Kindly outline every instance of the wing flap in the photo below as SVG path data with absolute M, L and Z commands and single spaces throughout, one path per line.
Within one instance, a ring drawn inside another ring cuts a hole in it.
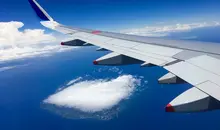
M 192 58 L 188 60 L 184 61 L 164 67 L 164 68 L 178 76 L 186 81 L 191 84 L 194 85 L 200 84 L 207 81 L 210 81 L 216 84 L 220 85 L 220 77 L 219 72 L 220 72 L 218 68 L 220 65 L 220 60 L 213 58 L 212 57 L 203 55 L 204 56 L 200 56 Z
M 220 88 L 220 76 L 218 75 L 219 71 L 216 67 L 220 66 L 220 61 L 217 59 L 208 56 L 202 55 L 204 56 L 199 56 L 188 60 L 177 63 L 172 65 L 166 66 L 164 68 L 176 75 L 182 79 L 186 81 L 199 89 L 204 92 L 216 99 L 220 101 L 220 94 L 219 96 Z
M 219 101 L 220 101 L 220 93 L 219 95 L 220 90 L 220 86 L 216 84 L 211 82 L 212 81 L 207 81 L 205 82 L 200 84 L 196 86 L 194 87 L 196 87 L 202 91 L 206 93 Z
M 219 70 L 220 64 L 220 60 L 217 59 L 206 55 L 201 55 L 203 56 L 194 57 L 188 60 L 187 61 L 187 62 L 197 66 L 211 72 L 220 76 L 220 68 Z
M 203 82 L 205 82 L 211 78 L 208 77 L 213 77 L 220 78 L 215 76 L 217 75 L 215 75 L 204 70 L 189 63 L 183 61 L 172 65 L 166 66 L 164 68 L 169 71 L 176 75 L 182 79 L 183 79 L 194 86 Z
M 167 105 L 165 110 L 168 112 L 198 112 L 207 111 L 211 110 L 218 109 L 220 108 L 220 102 L 217 100 L 213 98 L 209 95 L 207 94 L 195 87 L 192 88 L 184 92 L 178 96 Z

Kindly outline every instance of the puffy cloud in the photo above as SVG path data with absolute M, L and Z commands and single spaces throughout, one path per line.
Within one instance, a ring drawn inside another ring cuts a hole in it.
M 25 25 L 21 22 L 12 21 L 10 22 L 0 22 L 0 38 L 1 46 L 5 45 L 6 46 L 18 46 L 26 44 L 30 44 L 45 43 L 52 42 L 56 41 L 56 38 L 51 34 L 45 34 L 44 30 L 40 29 L 26 29 L 23 31 L 18 30 L 24 26 Z
M 58 106 L 70 108 L 73 108 L 81 111 L 84 112 L 92 113 L 110 109 L 115 106 L 121 101 L 128 98 L 134 91 L 136 87 L 140 84 L 140 80 L 133 77 L 133 76 L 129 75 L 125 75 L 111 80 L 102 80 L 86 81 L 82 81 L 74 84 L 50 96 L 46 99 L 43 102 L 47 104 L 52 104 Z M 74 81 L 75 83 L 75 80 L 69 82 L 72 82 L 68 84 L 70 84 Z
M 121 33 L 132 34 L 136 35 L 149 36 L 156 36 L 158 37 L 170 35 L 168 34 L 174 32 L 189 31 L 193 29 L 201 28 L 206 27 L 219 26 L 220 24 L 219 22 L 215 21 L 213 22 L 207 22 L 197 23 L 183 24 L 177 23 L 179 24 L 171 25 L 163 25 L 151 26 L 147 26 L 143 28 L 136 28 L 132 29 L 122 30 Z
M 21 22 L 13 21 L 9 22 L 0 22 L 0 61 L 10 60 L 15 59 L 27 57 L 34 56 L 42 54 L 47 54 L 53 52 L 59 52 L 70 48 L 64 48 L 55 43 L 59 41 L 61 39 L 56 38 L 54 35 L 50 34 L 46 34 L 44 30 L 40 29 L 26 29 L 22 31 L 20 29 L 25 25 Z

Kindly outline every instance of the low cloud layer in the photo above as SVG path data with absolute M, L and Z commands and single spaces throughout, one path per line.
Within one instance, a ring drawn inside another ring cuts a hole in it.
M 59 39 L 58 39 L 52 34 L 46 34 L 44 30 L 40 29 L 29 29 L 21 30 L 21 28 L 25 25 L 21 22 L 14 21 L 10 22 L 0 22 L 0 61 L 4 61 L 34 56 L 42 54 L 47 54 L 53 52 L 58 52 L 70 49 L 65 47 L 66 48 L 62 47 L 57 43 L 59 43 Z
M 136 28 L 124 30 L 121 31 L 121 33 L 131 34 L 135 35 L 150 36 L 159 37 L 163 37 L 169 35 L 171 33 L 176 32 L 180 32 L 189 31 L 193 29 L 208 27 L 220 26 L 220 23 L 215 21 L 213 22 L 205 22 L 197 23 L 183 24 L 177 23 L 179 24 L 169 25 L 164 25 L 164 22 L 163 25 L 159 24 L 154 26 L 148 26 L 141 28 Z
M 25 65 L 20 65 L 10 66 L 2 67 L 0 68 L 0 72 L 4 72 L 10 70 L 22 67 L 28 66 L 30 64 L 23 64 Z
M 73 108 L 79 110 L 83 112 L 92 113 L 110 109 L 117 105 L 118 104 L 123 100 L 128 99 L 132 94 L 136 88 L 140 83 L 140 80 L 133 77 L 133 76 L 129 75 L 125 75 L 111 80 L 102 80 L 86 81 L 82 81 L 74 84 L 50 96 L 46 99 L 43 102 L 47 104 L 52 104 L 57 106 L 69 108 Z
M 0 68 L 0 72 L 2 72 L 16 68 L 18 66 L 6 66 L 8 67 L 4 67 Z
M 15 47 L 3 49 L 0 49 L 0 62 L 3 61 L 7 61 L 17 59 L 26 58 L 36 56 L 47 56 L 52 54 L 53 53 L 57 52 L 61 52 L 72 49 L 73 48 L 63 47 L 59 46 L 61 45 L 56 45 L 53 43 L 49 45 L 44 44 L 36 45 L 30 45 L 22 47 Z

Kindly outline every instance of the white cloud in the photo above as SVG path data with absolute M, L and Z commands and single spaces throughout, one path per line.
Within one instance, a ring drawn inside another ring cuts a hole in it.
M 0 72 L 4 72 L 10 70 L 21 67 L 30 65 L 28 64 L 23 64 L 25 65 L 20 65 L 10 66 L 2 67 L 0 68 Z
M 197 23 L 183 24 L 177 23 L 179 24 L 171 25 L 163 25 L 151 26 L 147 26 L 143 28 L 138 28 L 123 30 L 120 32 L 123 33 L 136 35 L 149 36 L 158 36 L 156 37 L 166 36 L 170 34 L 168 33 L 174 32 L 191 31 L 189 30 L 200 28 L 206 27 L 219 26 L 220 24 L 219 22 L 215 21 L 213 22 L 207 22 Z
M 0 49 L 0 61 L 5 61 L 17 59 L 33 57 L 34 56 L 48 56 L 56 52 L 61 52 L 72 49 L 73 48 L 63 47 L 59 46 L 61 45 L 53 45 L 55 44 L 48 45 L 44 45 L 42 44 L 38 46 L 27 45 L 29 46 L 19 47 L 15 47 L 4 49 Z
M 8 67 L 4 67 L 0 68 L 0 72 L 2 72 L 16 68 L 16 66 L 6 66 Z
M 67 86 L 71 85 L 83 79 L 82 77 L 77 77 L 79 78 L 74 79 L 67 83 Z
M 129 97 L 134 91 L 137 86 L 140 85 L 140 80 L 133 77 L 133 76 L 129 75 L 125 75 L 111 80 L 103 80 L 85 81 L 79 82 L 68 87 L 62 90 L 61 91 L 50 96 L 46 99 L 43 102 L 47 104 L 55 104 L 53 105 L 69 108 L 73 108 L 81 111 L 90 113 L 97 112 L 110 109 L 116 105 L 121 101 L 125 99 L 128 99 Z
M 52 42 L 56 41 L 56 38 L 51 34 L 46 34 L 45 35 L 44 30 L 40 29 L 26 29 L 23 31 L 18 30 L 24 26 L 25 25 L 21 22 L 13 21 L 9 22 L 0 22 L 0 38 L 1 46 L 5 45 L 6 46 L 19 46 L 27 44 L 31 44 L 44 43 Z
M 0 61 L 3 61 L 16 59 L 34 56 L 42 54 L 48 54 L 52 52 L 58 52 L 63 51 L 71 48 L 64 47 L 60 47 L 62 46 L 58 45 L 60 39 L 56 38 L 53 34 L 46 34 L 44 30 L 40 29 L 26 29 L 22 31 L 20 29 L 25 25 L 21 22 L 13 21 L 9 22 L 0 22 Z

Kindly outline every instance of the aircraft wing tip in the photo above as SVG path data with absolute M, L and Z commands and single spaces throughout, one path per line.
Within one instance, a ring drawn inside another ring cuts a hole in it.
M 28 1 L 35 12 L 40 19 L 44 21 L 53 21 L 53 20 L 47 13 L 36 1 L 37 0 L 28 0 Z

